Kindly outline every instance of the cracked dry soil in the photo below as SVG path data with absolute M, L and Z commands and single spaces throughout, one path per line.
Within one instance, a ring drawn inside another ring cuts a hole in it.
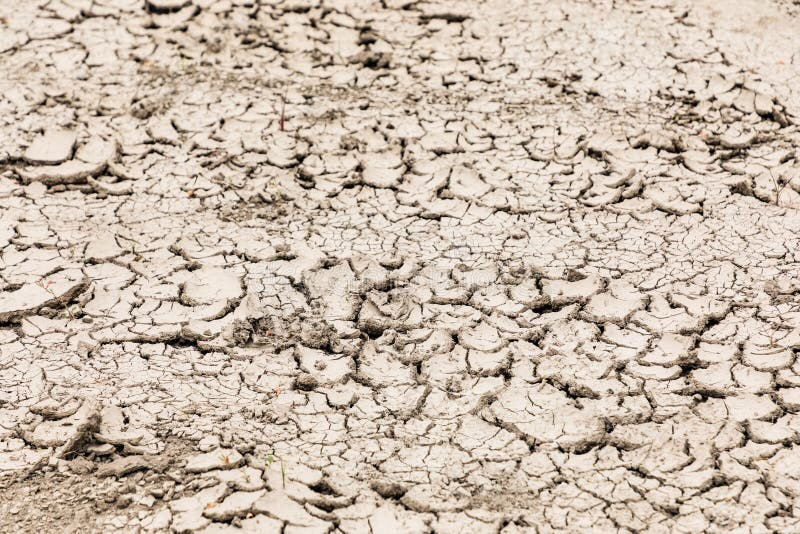
M 787 1 L 383 0 L 4 0 L 0 10 L 0 532 L 165 532 L 240 533 L 799 532 L 800 518 L 800 5 Z

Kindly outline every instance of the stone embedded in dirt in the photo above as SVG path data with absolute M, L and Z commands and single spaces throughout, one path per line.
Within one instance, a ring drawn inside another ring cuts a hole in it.
M 305 373 L 298 376 L 295 380 L 294 384 L 295 388 L 301 391 L 312 391 L 318 387 L 319 382 L 312 374 Z
M 679 152 L 678 141 L 672 133 L 664 130 L 655 130 L 646 132 L 631 140 L 631 144 L 632 148 L 650 147 L 671 152 Z
M 82 457 L 76 457 L 76 458 L 68 462 L 69 470 L 73 473 L 79 475 L 84 475 L 88 474 L 92 472 L 96 469 L 96 464 L 90 460 Z
M 233 469 L 238 467 L 243 463 L 244 459 L 238 451 L 231 449 L 217 449 L 212 451 L 189 458 L 185 467 L 186 471 L 192 473 L 200 473 L 217 469 Z
M 349 57 L 350 63 L 360 64 L 371 69 L 382 69 L 389 68 L 393 56 L 389 53 L 379 53 L 363 51 Z
M 26 150 L 23 157 L 28 162 L 32 164 L 43 165 L 55 165 L 70 159 L 73 153 L 77 139 L 76 131 L 63 129 L 52 129 L 46 131 L 44 134 L 36 138 Z
M 336 339 L 335 333 L 332 327 L 327 323 L 320 321 L 303 321 L 301 327 L 300 338 L 303 346 L 313 349 L 322 349 L 329 345 L 332 339 Z M 301 350 L 300 346 L 297 350 Z
M 385 498 L 390 498 L 397 499 L 403 496 L 406 492 L 407 488 L 400 484 L 383 480 L 375 480 L 370 483 L 371 490 L 372 489 L 381 496 Z

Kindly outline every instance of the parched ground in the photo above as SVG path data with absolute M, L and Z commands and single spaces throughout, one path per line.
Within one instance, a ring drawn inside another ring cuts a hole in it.
M 1 0 L 0 13 L 0 532 L 406 533 L 631 532 L 800 532 L 800 38 L 800 5 L 770 0 L 693 1 L 471 0 Z

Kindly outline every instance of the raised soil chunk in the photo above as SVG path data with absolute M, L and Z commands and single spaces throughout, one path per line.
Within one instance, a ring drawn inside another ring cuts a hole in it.
M 34 140 L 24 153 L 24 159 L 31 164 L 48 165 L 54 165 L 65 161 L 71 158 L 76 144 L 77 136 L 75 132 L 71 130 L 61 129 L 52 129 L 47 131 L 42 135 Z

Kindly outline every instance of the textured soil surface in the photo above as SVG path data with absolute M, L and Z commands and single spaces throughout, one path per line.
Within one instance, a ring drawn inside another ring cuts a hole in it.
M 406 533 L 631 532 L 800 532 L 800 6 L 787 1 L 379 0 L 2 0 L 0 15 L 0 532 Z

